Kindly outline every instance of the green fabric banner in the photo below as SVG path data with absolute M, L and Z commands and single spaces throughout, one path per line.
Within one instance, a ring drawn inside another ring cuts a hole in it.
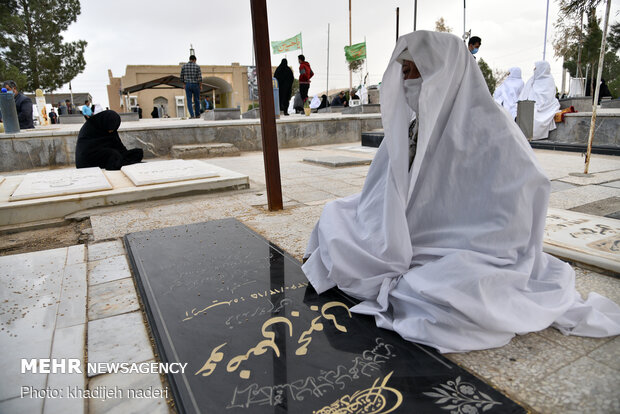
M 360 60 L 366 58 L 366 43 L 364 42 L 344 47 L 346 60 L 350 62 L 351 61 Z
M 284 53 L 289 51 L 298 49 L 302 49 L 302 36 L 300 32 L 299 34 L 291 38 L 287 39 L 283 41 L 272 41 L 271 44 L 273 54 L 277 54 Z

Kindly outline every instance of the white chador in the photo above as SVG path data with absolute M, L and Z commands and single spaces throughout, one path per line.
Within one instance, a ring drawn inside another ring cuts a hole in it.
M 419 31 L 399 38 L 381 85 L 381 110 L 385 137 L 373 161 L 361 193 L 328 203 L 310 237 L 303 271 L 319 294 L 335 286 L 362 301 L 351 311 L 375 316 L 378 327 L 394 330 L 407 340 L 429 345 L 443 352 L 459 352 L 503 346 L 515 335 L 541 330 L 553 324 L 564 333 L 599 337 L 620 334 L 620 306 L 593 292 L 585 303 L 575 290 L 575 274 L 569 265 L 541 251 L 550 184 L 522 133 L 507 113 L 494 102 L 474 59 L 459 38 L 450 34 Z M 421 87 L 407 86 L 408 95 L 419 93 L 418 105 L 412 105 L 414 98 L 407 96 L 399 60 L 407 48 L 421 75 Z M 413 112 L 410 105 L 418 108 L 416 150 L 410 167 L 409 162 Z
M 521 70 L 519 67 L 510 68 L 508 77 L 504 81 L 495 91 L 493 95 L 494 100 L 504 107 L 511 115 L 514 120 L 517 115 L 517 102 L 520 94 L 524 87 L 524 83 L 522 79 Z
M 535 66 L 534 73 L 525 85 L 519 97 L 519 100 L 530 100 L 535 101 L 533 140 L 543 139 L 548 137 L 549 131 L 555 130 L 554 114 L 560 110 L 560 105 L 556 97 L 556 88 L 554 80 L 550 72 L 550 66 L 548 62 L 544 61 L 536 61 Z

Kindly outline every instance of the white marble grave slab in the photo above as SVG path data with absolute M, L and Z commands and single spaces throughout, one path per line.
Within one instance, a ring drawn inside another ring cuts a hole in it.
M 211 166 L 203 162 L 196 160 L 170 160 L 166 161 L 159 161 L 136 164 L 122 167 L 121 170 L 136 186 L 141 186 L 155 184 L 213 177 L 219 176 L 219 172 Z
M 99 167 L 94 168 L 53 170 L 26 174 L 22 181 L 10 197 L 8 201 L 14 201 L 21 200 L 74 194 L 106 190 L 111 190 L 113 187 Z
M 620 273 L 620 221 L 615 219 L 564 210 L 549 208 L 547 214 L 544 243 L 547 252 Z

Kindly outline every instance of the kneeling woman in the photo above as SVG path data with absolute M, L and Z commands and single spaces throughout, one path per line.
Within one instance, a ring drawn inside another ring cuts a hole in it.
M 84 124 L 79 133 L 76 148 L 76 167 L 80 168 L 99 167 L 108 170 L 119 170 L 122 166 L 138 163 L 143 159 L 143 150 L 138 148 L 129 150 L 125 147 L 121 141 L 117 131 L 121 123 L 120 116 L 115 112 L 111 110 L 107 110 L 90 117 Z

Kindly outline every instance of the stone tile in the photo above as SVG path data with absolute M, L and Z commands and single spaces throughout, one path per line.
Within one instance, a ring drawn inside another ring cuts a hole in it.
M 141 362 L 146 361 L 154 357 L 141 312 L 133 312 L 107 318 L 95 320 L 88 323 L 88 362 Z M 94 373 L 88 375 L 91 377 Z
M 604 183 L 601 185 L 606 186 L 620 189 L 620 180 L 618 180 L 616 181 Z
M 618 393 L 618 384 L 620 384 L 620 371 L 614 370 L 588 357 L 583 357 L 560 369 L 534 385 L 537 391 L 547 397 L 545 400 L 532 404 L 533 408 L 543 413 L 620 413 L 620 393 Z
M 620 189 L 613 188 L 597 185 L 585 185 L 587 186 L 577 187 L 572 189 L 551 193 L 549 201 L 549 207 L 561 209 L 570 209 L 575 207 L 611 197 L 620 197 Z
M 462 364 L 475 373 L 489 381 L 501 389 L 518 392 L 529 388 L 531 382 L 542 380 L 560 368 L 571 363 L 580 357 L 579 353 L 558 345 L 535 333 L 517 336 L 508 344 L 503 347 L 460 354 L 446 354 L 450 359 Z
M 116 256 L 88 263 L 88 274 L 89 286 L 129 277 L 131 276 L 126 256 L 122 255 Z
M 586 177 L 579 175 L 573 175 L 569 174 L 568 176 L 562 178 L 562 181 L 579 185 L 584 185 L 599 184 L 603 183 L 612 182 L 620 179 L 620 164 L 617 169 L 609 171 L 601 172 L 590 174 Z
M 111 257 L 125 254 L 124 246 L 121 240 L 115 240 L 113 241 L 91 244 L 88 247 L 88 262 L 104 259 Z
M 553 180 L 550 182 L 551 186 L 551 193 L 562 191 L 572 188 L 576 187 L 576 185 L 557 180 Z
M 592 351 L 588 356 L 602 364 L 614 369 L 620 372 L 620 336 L 617 336 L 603 345 Z
M 618 211 L 608 214 L 606 214 L 605 217 L 614 219 L 619 220 L 620 220 L 620 211 Z
M 104 400 L 100 399 L 91 399 L 89 402 L 89 414 L 117 414 L 134 413 L 167 414 L 170 412 L 165 398 L 128 398 L 129 390 L 148 390 L 150 386 L 154 390 L 162 390 L 167 393 L 168 398 L 172 397 L 171 391 L 163 386 L 157 374 L 133 374 L 111 374 L 101 375 L 91 379 L 89 383 L 89 388 L 94 389 L 99 386 L 109 389 L 116 387 L 122 390 L 123 398 L 113 398 Z
M 600 216 L 606 216 L 614 213 L 620 211 L 620 197 L 611 197 L 604 199 L 600 200 L 590 203 L 586 204 L 570 209 L 572 211 L 595 215 Z
M 575 267 L 576 279 L 576 290 L 580 293 L 583 298 L 586 298 L 590 292 L 595 292 L 608 298 L 618 304 L 620 304 L 620 280 L 614 277 L 605 275 L 592 271 Z
M 326 166 L 334 168 L 347 167 L 362 165 L 368 165 L 371 163 L 371 159 L 360 158 L 356 157 L 342 156 L 316 156 L 312 157 L 307 157 L 302 160 L 305 162 Z
M 67 253 L 67 248 L 43 251 L 0 257 L 0 373 L 0 401 L 12 398 L 20 395 L 20 385 L 28 385 L 38 388 L 44 387 L 47 379 L 47 374 L 21 373 L 20 357 L 35 358 L 50 358 L 53 334 L 56 318 Z
M 74 168 L 30 173 L 26 174 L 22 182 L 9 198 L 12 200 L 21 200 L 73 194 L 105 190 L 109 190 L 113 188 L 100 168 L 99 167 L 79 169 Z
M 113 214 L 97 215 L 91 216 L 91 225 L 93 229 L 93 236 L 95 240 L 102 240 L 121 237 L 128 233 L 143 230 L 142 225 L 146 218 L 146 214 L 142 211 L 138 210 L 125 210 L 121 214 L 117 213 Z
M 612 338 L 594 338 L 569 335 L 565 335 L 555 328 L 548 328 L 538 333 L 539 335 L 561 346 L 572 350 L 583 356 L 612 340 Z
M 33 414 L 42 413 L 43 407 L 44 399 L 40 398 L 31 398 L 27 397 L 21 398 L 15 398 L 3 401 L 0 401 L 0 413 L 5 414 L 26 414 L 24 413 Z
M 332 199 L 333 195 L 327 192 L 319 190 L 308 190 L 306 191 L 300 191 L 290 192 L 286 193 L 287 196 L 296 201 L 300 203 L 312 202 L 313 201 Z
M 56 323 L 56 328 L 63 328 L 75 325 L 86 323 L 86 308 L 87 286 L 87 263 L 81 263 L 65 267 L 63 284 L 58 307 L 58 313 Z
M 68 249 L 66 264 L 68 266 L 86 262 L 86 250 L 85 245 L 81 244 L 79 245 L 70 246 Z
M 132 277 L 95 285 L 90 288 L 88 298 L 88 320 L 94 320 L 104 318 L 129 312 L 139 309 L 139 304 Z
M 120 169 L 136 186 L 148 185 L 196 179 L 215 177 L 219 175 L 219 169 L 212 168 L 209 164 L 196 160 L 167 160 L 165 161 L 155 161 L 124 166 Z
M 86 400 L 78 398 L 68 398 L 67 389 L 75 387 L 81 390 L 85 388 L 85 373 L 53 373 L 48 375 L 47 388 L 62 390 L 64 398 L 49 398 L 45 399 L 43 414 L 58 414 L 71 413 L 79 414 L 86 412 Z M 84 359 L 84 354 L 86 327 L 85 324 L 55 330 L 51 358 L 61 359 L 62 358 L 79 358 L 82 362 L 81 367 L 83 372 L 87 369 Z

